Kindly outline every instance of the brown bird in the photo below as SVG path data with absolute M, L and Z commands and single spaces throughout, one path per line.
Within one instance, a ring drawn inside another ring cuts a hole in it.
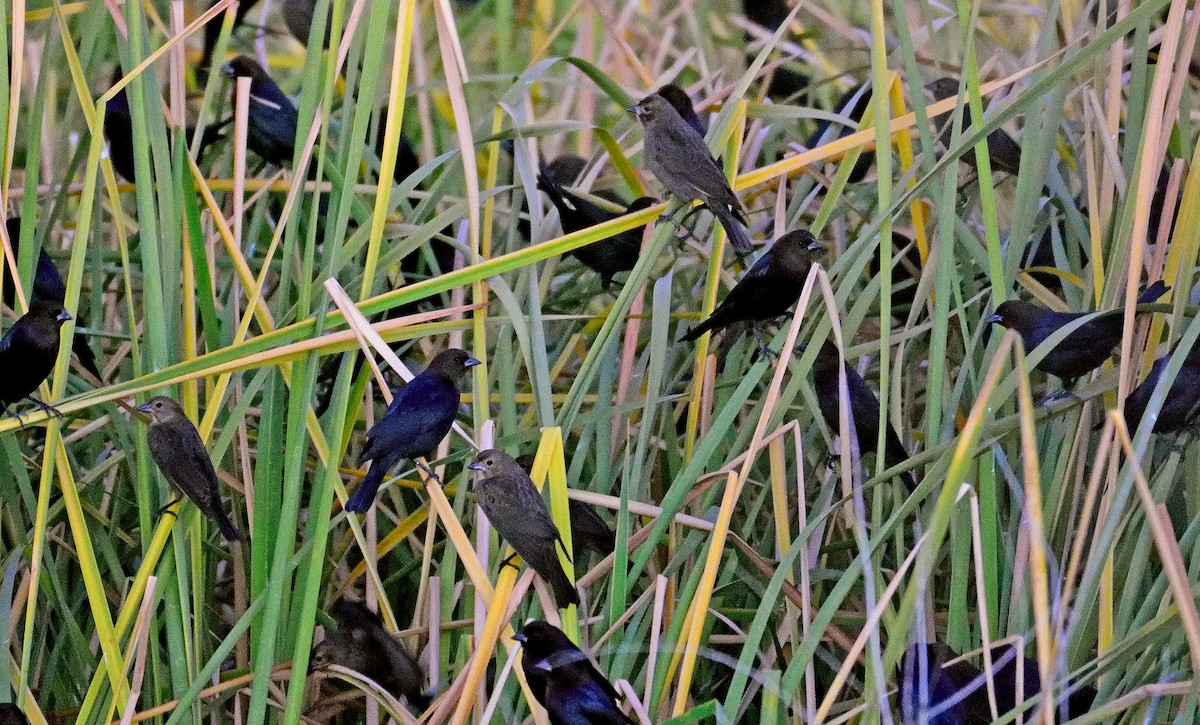
M 530 478 L 516 461 L 503 452 L 492 449 L 481 452 L 469 468 L 480 472 L 484 475 L 474 488 L 477 502 L 494 528 L 554 591 L 555 598 L 560 608 L 579 603 L 578 593 L 563 569 L 556 555 L 556 546 L 565 546 L 544 501 Z
M 0 340 L 0 398 L 0 415 L 8 411 L 9 407 L 21 400 L 28 399 L 41 409 L 55 415 L 60 415 L 55 408 L 31 396 L 52 372 L 59 352 L 62 324 L 72 319 L 60 303 L 54 300 L 38 300 L 31 303 L 27 312 L 13 324 Z
M 1079 378 L 1101 366 L 1112 354 L 1114 348 L 1120 343 L 1123 332 L 1123 310 L 1115 310 L 1097 316 L 1072 331 L 1041 359 L 1036 368 L 1062 379 L 1067 390 L 1072 389 Z M 1020 334 L 1027 352 L 1032 351 L 1062 328 L 1093 313 L 1063 313 L 1042 308 L 1021 300 L 1009 300 L 998 306 L 995 313 L 985 321 L 991 324 L 999 324 Z M 1150 304 L 1162 296 L 1170 289 L 1160 280 L 1150 285 L 1137 299 L 1137 304 Z
M 313 650 L 309 668 L 309 674 L 335 664 L 358 672 L 376 682 L 396 698 L 404 697 L 414 707 L 424 711 L 430 701 L 422 687 L 423 675 L 416 661 L 386 629 L 378 614 L 370 610 L 360 602 L 342 599 L 333 604 L 329 612 L 338 624 L 337 629 L 327 630 L 324 638 Z
M 682 118 L 668 100 L 657 94 L 651 94 L 632 108 L 644 129 L 643 159 L 646 167 L 679 202 L 675 210 L 692 201 L 701 201 L 717 218 L 726 231 L 735 250 L 744 254 L 750 250 L 750 240 L 744 225 L 748 223 L 743 208 L 720 167 L 710 152 L 702 136 Z
M 176 401 L 159 395 L 137 409 L 151 416 L 147 436 L 150 453 L 158 467 L 174 488 L 193 502 L 201 512 L 216 522 L 224 537 L 230 541 L 241 541 L 241 534 L 223 510 L 218 487 L 218 479 L 211 459 L 196 428 Z M 177 498 L 163 508 L 168 508 L 180 499 Z
M 1194 427 L 1200 420 L 1200 342 L 1185 353 L 1184 361 L 1173 382 L 1153 423 L 1153 433 L 1171 433 Z M 1170 362 L 1172 356 L 1180 353 L 1177 347 L 1171 354 L 1162 357 L 1155 361 L 1147 378 L 1132 391 L 1126 399 L 1124 409 L 1127 427 L 1131 433 L 1137 429 L 1145 413 L 1155 389 Z
M 1013 138 L 1002 129 L 998 129 L 987 136 L 988 158 L 993 169 L 1006 172 L 1014 175 L 1018 173 L 1021 153 L 1021 148 Z M 959 92 L 959 80 L 948 77 L 944 77 L 929 83 L 926 87 L 938 101 L 957 96 Z M 951 116 L 952 112 L 946 112 L 930 120 L 933 126 L 941 129 L 941 140 L 944 146 L 949 146 L 952 131 Z M 969 108 L 964 102 L 962 129 L 966 129 L 974 124 Z M 971 151 L 962 155 L 959 159 L 974 169 L 977 165 L 975 153 Z
M 769 320 L 784 314 L 796 303 L 801 294 L 813 261 L 813 254 L 821 250 L 821 246 L 807 230 L 795 230 L 780 237 L 750 268 L 708 318 L 682 336 L 685 341 L 693 341 L 708 331 L 723 329 L 736 322 L 746 321 L 757 322 Z

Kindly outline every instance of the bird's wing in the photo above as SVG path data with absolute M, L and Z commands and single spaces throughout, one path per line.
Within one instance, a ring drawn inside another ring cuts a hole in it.
M 367 433 L 368 445 L 362 456 L 362 460 L 368 460 L 377 454 L 375 442 L 392 445 L 396 442 L 414 438 L 427 431 L 447 428 L 452 424 L 460 399 L 459 391 L 452 385 L 434 376 L 421 373 L 397 392 L 386 413 Z
M 477 495 L 491 523 L 509 544 L 514 544 L 514 549 L 518 548 L 519 542 L 532 540 L 546 542 L 552 547 L 560 537 L 558 531 L 542 497 L 527 477 L 503 476 L 481 482 L 477 489 Z
M 148 431 L 148 442 L 155 457 L 170 460 L 174 463 L 166 467 L 159 466 L 171 483 L 193 497 L 214 494 L 218 489 L 218 480 L 212 461 L 197 432 L 188 420 L 153 424 Z M 188 478 L 182 477 L 185 472 Z

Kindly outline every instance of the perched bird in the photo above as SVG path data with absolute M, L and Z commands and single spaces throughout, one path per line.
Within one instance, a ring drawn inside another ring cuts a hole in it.
M 994 721 L 989 701 L 986 676 L 983 671 L 965 661 L 945 664 L 959 655 L 941 642 L 910 646 L 903 656 L 900 669 L 902 720 L 903 725 L 922 723 L 930 725 L 989 725 Z M 995 694 L 997 715 L 1002 718 L 1023 703 L 1041 693 L 1039 666 L 1035 660 L 1021 656 L 1012 645 L 997 645 L 991 649 L 991 676 Z M 1086 686 L 1072 686 L 1064 699 L 1062 688 L 1056 688 L 1056 695 L 1060 698 L 1056 709 L 1062 721 L 1079 717 L 1089 712 L 1097 694 L 1096 689 Z
M 992 169 L 1006 172 L 1014 175 L 1018 173 L 1021 153 L 1020 145 L 1003 129 L 998 129 L 987 136 L 988 155 Z M 935 100 L 943 100 L 954 97 L 959 94 L 959 80 L 949 77 L 944 77 L 930 83 L 925 87 L 930 90 Z M 941 139 L 943 145 L 949 146 L 952 130 L 951 117 L 953 113 L 949 111 L 931 119 L 932 126 L 942 128 Z M 969 109 L 964 103 L 963 116 L 963 130 L 974 125 Z M 961 160 L 973 168 L 978 164 L 973 151 L 962 155 Z
M 742 8 L 747 19 L 772 32 L 776 31 L 788 17 L 790 10 L 785 0 L 742 0 Z M 785 65 L 781 65 L 774 70 L 767 92 L 771 98 L 777 100 L 792 99 L 807 89 L 811 81 L 807 75 L 793 70 Z M 747 53 L 748 60 L 753 60 L 756 54 Z M 751 34 L 747 32 L 747 39 L 752 39 Z
M 661 87 L 656 93 L 667 100 L 685 122 L 690 126 L 703 138 L 707 132 L 707 125 L 697 113 L 690 97 L 682 88 L 672 82 Z
M 132 122 L 128 100 L 124 87 L 106 102 L 103 129 L 109 148 L 109 157 L 115 172 L 124 180 L 131 183 L 135 181 L 134 143 Z
M 590 550 L 601 556 L 607 556 L 615 551 L 616 543 L 615 533 L 593 507 L 581 501 L 570 499 L 569 508 L 572 543 L 576 547 Z
M 1186 352 L 1183 363 L 1164 400 L 1151 430 L 1155 433 L 1171 433 L 1194 427 L 1200 420 L 1200 342 Z M 1125 400 L 1124 411 L 1127 427 L 1131 433 L 1137 429 L 1144 415 L 1154 391 L 1173 355 L 1179 352 L 1177 347 L 1173 352 L 1156 360 L 1145 380 L 1132 391 Z
M 1036 365 L 1037 369 L 1063 379 L 1066 390 L 1072 389 L 1079 378 L 1101 366 L 1112 354 L 1114 348 L 1120 343 L 1123 331 L 1123 310 L 1115 310 L 1100 315 L 1080 326 L 1070 333 Z M 1009 300 L 998 306 L 995 313 L 985 321 L 991 324 L 998 324 L 1019 333 L 1027 351 L 1032 351 L 1061 328 L 1093 313 L 1062 313 L 1042 308 L 1021 300 Z M 1160 280 L 1150 285 L 1137 299 L 1138 304 L 1148 304 L 1157 300 L 1170 289 Z
M 12 325 L 0 340 L 0 368 L 4 373 L 0 378 L 0 414 L 6 413 L 12 405 L 27 398 L 36 404 L 39 408 L 55 415 L 60 415 L 53 407 L 30 397 L 51 373 L 59 352 L 62 324 L 72 319 L 60 303 L 53 300 L 40 300 L 31 303 L 27 312 Z
M 680 205 L 697 200 L 702 202 L 717 218 L 726 231 L 735 250 L 746 254 L 750 249 L 750 240 L 744 224 L 748 223 L 743 209 L 719 165 L 709 151 L 703 139 L 660 94 L 651 94 L 632 108 L 644 129 L 644 163 L 669 193 L 680 199 Z
M 210 66 L 216 43 L 219 38 L 223 22 L 219 15 L 205 26 L 204 41 L 204 47 L 200 67 L 206 71 Z M 236 11 L 233 28 L 234 32 L 242 24 L 247 13 L 257 4 L 258 0 L 242 0 L 236 4 Z M 219 0 L 213 0 L 209 4 L 210 8 Z
M 848 363 L 844 366 L 849 396 L 848 407 L 851 414 L 859 452 L 863 455 L 874 450 L 879 432 L 880 402 L 860 375 Z M 839 357 L 837 348 L 827 340 L 819 350 L 813 366 L 813 385 L 821 414 L 828 427 L 836 434 L 840 430 L 839 383 L 838 373 Z M 886 432 L 884 453 L 887 467 L 892 467 L 908 459 L 909 455 L 895 430 L 889 426 Z M 900 473 L 901 479 L 911 492 L 917 486 L 911 471 Z
M 575 250 L 572 254 L 586 266 L 600 274 L 602 289 L 609 290 L 615 274 L 633 269 L 640 255 L 644 226 L 635 228 Z M 557 179 L 557 175 L 547 165 L 542 165 L 538 178 L 538 188 L 544 192 L 559 212 L 560 222 L 565 233 L 573 233 L 618 218 L 621 214 L 607 211 L 596 204 L 564 188 Z M 656 200 L 642 196 L 627 207 L 625 214 L 636 212 L 654 205 Z M 617 195 L 600 191 L 596 195 L 619 204 L 624 205 Z
M 513 638 L 522 644 L 522 669 L 531 690 L 537 700 L 547 711 L 552 725 L 631 725 L 635 723 L 619 709 L 618 703 L 621 698 L 613 686 L 596 668 L 588 658 L 561 630 L 543 621 L 531 621 Z
M 29 721 L 21 710 L 14 703 L 2 703 L 0 706 L 0 725 L 29 725 Z
M 448 349 L 438 354 L 423 371 L 401 388 L 393 391 L 394 397 L 385 414 L 367 433 L 367 441 L 359 459 L 360 464 L 370 461 L 371 466 L 363 480 L 346 503 L 345 510 L 352 512 L 365 512 L 371 507 L 385 474 L 403 459 L 413 459 L 430 455 L 450 430 L 460 403 L 459 382 L 468 369 L 481 363 L 465 351 L 458 349 Z
M 30 302 L 45 300 L 57 302 L 61 305 L 65 303 L 66 291 L 65 282 L 45 249 L 41 249 L 36 264 Z M 97 366 L 95 355 L 82 335 L 74 335 L 72 342 L 72 350 L 82 366 L 98 379 L 103 378 Z M 6 225 L 14 257 L 19 253 L 20 227 L 21 219 L 13 217 L 7 220 Z M 10 278 L 5 281 L 3 293 L 3 303 L 14 309 L 15 289 Z
M 892 287 L 891 298 L 891 315 L 902 319 L 907 317 L 915 298 L 923 267 L 919 250 L 911 238 L 893 231 L 892 238 L 893 252 L 904 252 L 899 256 L 893 258 L 891 283 Z M 869 272 L 872 277 L 879 275 L 881 271 L 881 246 L 877 245 L 872 259 L 869 264 Z
M 587 166 L 587 161 L 578 155 L 570 154 L 562 154 L 549 163 L 550 176 L 560 185 L 572 185 L 580 178 Z
M 298 113 L 294 105 L 258 63 L 249 57 L 242 55 L 229 62 L 224 68 L 224 72 L 234 78 L 247 77 L 251 79 L 248 120 L 247 147 L 269 163 L 281 167 L 290 165 L 297 135 Z
M 285 24 L 289 31 L 301 44 L 308 45 L 311 29 L 315 16 L 316 0 L 283 0 L 281 11 Z M 328 7 L 324 39 L 321 43 L 322 47 L 328 47 L 331 35 L 332 3 Z
M 687 332 L 682 339 L 693 342 L 708 331 L 723 329 L 738 321 L 765 321 L 784 314 L 798 301 L 813 261 L 813 255 L 821 249 L 820 243 L 806 230 L 795 230 L 782 235 L 765 253 L 760 256 L 708 318 Z
M 552 589 L 559 608 L 565 608 L 580 601 L 578 593 L 556 556 L 556 546 L 565 546 L 545 503 L 529 476 L 516 461 L 501 451 L 492 449 L 481 452 L 469 468 L 481 472 L 482 477 L 475 486 L 475 493 L 478 504 L 498 533 Z
M 355 671 L 374 681 L 396 698 L 404 697 L 415 709 L 424 710 L 430 702 L 423 689 L 423 675 L 417 662 L 386 629 L 378 614 L 370 610 L 360 602 L 343 599 L 332 604 L 330 613 L 337 623 L 337 629 L 327 630 L 323 640 L 314 647 L 309 666 L 309 674 L 335 664 Z
M 151 456 L 160 470 L 175 489 L 194 503 L 201 512 L 216 522 L 224 537 L 230 541 L 241 541 L 241 534 L 223 510 L 218 485 L 218 478 L 211 459 L 197 430 L 176 401 L 159 395 L 137 409 L 151 416 L 147 436 Z M 176 499 L 163 508 L 168 508 L 180 499 Z
M 854 126 L 827 120 L 820 121 L 812 135 L 807 140 L 807 147 L 811 149 L 844 137 L 857 131 L 857 124 L 861 121 L 873 98 L 870 82 L 853 86 L 845 91 L 835 102 L 832 111 L 853 121 Z M 857 183 L 863 180 L 874 162 L 875 154 L 863 152 L 859 157 L 848 178 L 849 183 Z M 835 133 L 830 131 L 836 123 L 838 128 Z

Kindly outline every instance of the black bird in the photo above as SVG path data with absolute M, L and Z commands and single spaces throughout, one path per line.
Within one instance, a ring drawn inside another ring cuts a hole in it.
M 420 163 L 411 140 L 401 133 L 398 144 L 396 161 L 393 173 L 393 178 L 397 184 L 401 183 L 420 168 Z M 380 111 L 375 144 L 376 154 L 382 159 L 383 148 L 385 139 L 386 123 L 385 124 L 386 108 Z
M 385 414 L 367 433 L 367 442 L 359 458 L 360 465 L 370 460 L 371 466 L 363 480 L 344 506 L 348 512 L 365 512 L 371 507 L 385 474 L 403 459 L 413 459 L 430 455 L 450 430 L 460 403 L 460 393 L 457 385 L 468 369 L 481 363 L 465 351 L 458 349 L 448 349 L 438 354 L 425 370 L 402 387 L 393 391 L 394 397 Z
M 679 113 L 680 117 L 702 137 L 706 135 L 708 129 L 706 124 L 696 112 L 691 98 L 682 88 L 675 84 L 669 83 L 660 88 L 657 93 L 669 102 L 675 110 Z
M 221 15 L 218 15 L 205 26 L 204 45 L 200 68 L 206 71 L 210 66 L 215 47 L 220 34 L 222 23 Z M 241 25 L 248 12 L 257 4 L 258 0 L 240 0 L 237 5 L 233 28 L 234 32 Z M 213 0 L 209 3 L 210 7 L 219 0 Z
M 1101 366 L 1112 354 L 1114 348 L 1120 343 L 1123 330 L 1123 310 L 1115 310 L 1100 315 L 1080 326 L 1068 335 L 1036 365 L 1037 369 L 1063 379 L 1066 390 L 1072 389 L 1079 378 Z M 1021 300 L 1003 302 L 986 322 L 1018 331 L 1027 351 L 1032 351 L 1061 328 L 1092 313 L 1066 313 L 1051 311 Z M 1137 299 L 1137 304 L 1148 304 L 1157 300 L 1170 289 L 1160 280 L 1150 285 Z
M 61 305 L 65 303 L 66 291 L 64 280 L 45 249 L 41 249 L 37 260 L 30 302 L 44 300 L 57 302 Z M 98 379 L 103 379 L 96 363 L 96 357 L 83 336 L 76 334 L 72 340 L 72 350 L 82 366 Z M 17 218 L 9 218 L 6 223 L 9 238 L 14 256 L 19 253 L 20 226 L 21 220 Z M 15 291 L 11 278 L 5 280 L 2 303 L 14 309 Z
M 423 689 L 423 675 L 419 665 L 395 637 L 386 630 L 380 617 L 360 602 L 342 599 L 332 605 L 330 613 L 337 623 L 336 629 L 326 631 L 324 639 L 314 647 L 309 666 L 309 674 L 335 664 L 355 671 L 376 682 L 397 699 L 404 697 L 415 709 L 424 710 L 430 702 Z
M 255 60 L 243 55 L 232 60 L 224 68 L 225 73 L 235 78 L 246 77 L 251 78 L 247 135 L 247 146 L 267 162 L 282 167 L 290 165 L 297 135 L 298 113 L 292 102 Z
M 160 470 L 175 489 L 194 503 L 201 512 L 216 522 L 224 537 L 230 541 L 241 541 L 241 534 L 224 511 L 219 493 L 218 480 L 212 461 L 196 428 L 176 401 L 159 395 L 137 409 L 151 416 L 147 436 L 151 456 Z M 169 508 L 178 498 L 162 508 Z
M 58 411 L 51 406 L 30 397 L 51 373 L 59 352 L 62 324 L 72 319 L 60 303 L 53 300 L 40 300 L 31 303 L 27 312 L 13 324 L 0 340 L 0 370 L 5 372 L 0 378 L 0 414 L 6 413 L 12 405 L 27 398 L 43 410 L 58 415 Z
M 285 24 L 289 31 L 299 42 L 307 47 L 312 26 L 315 16 L 317 0 L 283 0 L 281 11 Z M 331 35 L 332 3 L 328 7 L 324 39 L 321 44 L 322 47 L 328 47 Z
M 124 180 L 131 183 L 135 182 L 135 172 L 133 130 L 129 104 L 125 89 L 123 88 L 107 101 L 103 128 L 104 134 L 109 146 L 109 157 L 115 172 Z
M 586 266 L 600 275 L 602 288 L 608 290 L 615 274 L 633 269 L 640 255 L 644 226 L 635 228 L 575 250 L 572 254 Z M 542 165 L 537 184 L 558 210 L 561 223 L 564 233 L 573 233 L 611 220 L 623 215 L 605 210 L 598 205 L 564 188 L 557 179 L 557 175 L 547 166 Z M 642 196 L 627 207 L 625 214 L 636 212 L 654 205 L 656 200 Z M 596 195 L 624 206 L 623 202 L 614 194 L 600 191 Z
M 21 710 L 14 703 L 2 703 L 0 706 L 0 725 L 29 725 L 29 721 Z
M 515 460 L 498 450 L 482 451 L 469 468 L 482 472 L 482 477 L 475 485 L 476 500 L 495 530 L 552 589 L 558 606 L 564 608 L 580 602 L 578 593 L 559 561 L 556 552 L 556 546 L 565 546 L 544 501 L 528 475 Z
M 773 32 L 786 20 L 790 12 L 785 0 L 742 0 L 742 7 L 747 19 Z M 777 100 L 792 99 L 807 89 L 811 81 L 807 75 L 793 70 L 785 65 L 777 66 L 770 80 L 767 92 L 772 99 Z M 753 60 L 756 54 L 747 54 L 748 60 Z M 747 32 L 747 39 L 752 38 L 751 34 Z
M 661 95 L 651 94 L 632 107 L 644 129 L 643 162 L 669 193 L 676 197 L 681 205 L 699 200 L 713 213 L 724 228 L 735 250 L 743 254 L 752 248 L 745 225 L 748 221 L 740 202 L 732 190 L 723 172 L 709 151 L 704 140 Z
M 835 102 L 832 110 L 839 115 L 848 118 L 857 124 L 861 121 L 872 99 L 872 91 L 869 82 L 850 87 Z M 807 147 L 811 149 L 852 134 L 858 130 L 856 126 L 822 119 L 807 141 Z M 874 162 L 875 155 L 864 151 L 859 157 L 848 178 L 849 183 L 857 183 L 863 180 Z M 828 137 L 829 131 L 836 122 L 838 129 L 836 134 Z
M 878 439 L 879 429 L 880 402 L 860 375 L 846 362 L 845 369 L 849 398 L 848 405 L 853 422 L 853 429 L 857 439 L 860 455 L 864 455 L 874 450 Z M 839 357 L 837 348 L 827 340 L 820 349 L 813 365 L 813 385 L 822 417 L 835 436 L 840 430 L 840 401 L 838 377 Z M 908 459 L 910 455 L 904 446 L 895 430 L 889 426 L 886 432 L 884 453 L 887 467 L 892 467 Z M 906 471 L 898 475 L 909 490 L 915 489 L 916 485 L 912 472 Z
M 913 240 L 902 234 L 892 233 L 893 252 L 902 251 L 901 255 L 895 258 L 892 263 L 892 272 L 891 313 L 893 317 L 903 319 L 907 317 L 915 298 L 923 267 L 919 250 Z M 872 259 L 869 265 L 869 272 L 872 277 L 879 275 L 881 271 L 881 246 L 877 245 Z
M 633 725 L 634 721 L 619 709 L 618 703 L 621 698 L 613 686 L 596 668 L 588 658 L 561 630 L 543 621 L 530 621 L 515 638 L 522 646 L 522 669 L 533 694 L 546 710 L 553 725 Z
M 550 176 L 560 185 L 574 185 L 582 175 L 587 166 L 587 161 L 578 155 L 570 154 L 562 154 L 549 163 Z
M 708 318 L 682 336 L 685 341 L 693 341 L 708 331 L 723 329 L 736 322 L 747 321 L 765 321 L 784 314 L 798 301 L 813 261 L 813 254 L 821 249 L 820 243 L 806 230 L 794 230 L 780 237 L 750 268 Z
M 987 137 L 988 158 L 993 169 L 1006 172 L 1013 175 L 1018 174 L 1021 152 L 1021 148 L 1013 138 L 1002 129 L 998 129 Z M 926 86 L 932 93 L 934 98 L 939 101 L 954 97 L 959 94 L 959 80 L 949 77 L 944 77 L 930 83 Z M 941 128 L 941 142 L 948 147 L 952 130 L 951 120 L 952 110 L 932 118 L 931 123 L 935 128 Z M 963 115 L 963 130 L 974 125 L 969 107 L 964 104 Z M 974 168 L 978 165 L 975 155 L 972 151 L 961 156 L 960 160 Z
M 1186 352 L 1183 363 L 1164 400 L 1152 429 L 1154 433 L 1171 433 L 1194 427 L 1200 420 L 1200 342 Z M 1146 379 L 1129 394 L 1124 405 L 1126 424 L 1131 434 L 1137 429 L 1149 404 L 1155 388 L 1165 371 L 1173 355 L 1179 353 L 1178 346 L 1175 351 L 1155 361 Z
M 900 674 L 903 724 L 927 723 L 931 725 L 989 725 L 993 722 L 985 675 L 982 670 L 965 661 L 945 664 L 959 655 L 942 643 L 910 646 L 902 658 Z M 1019 705 L 1041 693 L 1039 667 L 1037 661 L 1019 655 L 1013 645 L 997 645 L 991 649 L 992 666 L 991 670 L 998 715 L 1002 718 Z M 1097 693 L 1092 687 L 1076 685 L 1058 702 L 1056 708 L 1062 721 L 1078 718 L 1090 711 Z M 919 699 L 922 683 L 928 700 L 921 713 Z M 925 650 L 924 663 L 919 656 L 920 648 Z M 1064 693 L 1059 689 L 1055 694 L 1061 699 Z

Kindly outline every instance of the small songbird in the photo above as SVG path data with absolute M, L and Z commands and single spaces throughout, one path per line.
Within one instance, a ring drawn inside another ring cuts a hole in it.
M 158 396 L 139 407 L 138 411 L 150 415 L 147 438 L 151 456 L 170 484 L 180 493 L 194 503 L 201 512 L 217 523 L 226 540 L 241 541 L 241 534 L 223 509 L 219 491 L 217 475 L 210 457 L 196 428 L 176 401 L 164 396 Z M 162 508 L 169 508 L 178 498 Z
M 638 227 L 578 249 L 571 253 L 586 266 L 600 274 L 602 289 L 609 290 L 615 274 L 633 269 L 640 255 L 644 227 Z M 611 212 L 563 187 L 552 170 L 544 164 L 540 170 L 537 185 L 548 197 L 558 211 L 564 233 L 573 233 L 617 218 L 623 214 Z M 625 214 L 636 212 L 654 205 L 656 200 L 642 196 L 627 207 Z M 596 195 L 624 206 L 620 199 L 613 194 L 600 191 Z
M 0 371 L 5 371 L 0 377 L 0 416 L 14 404 L 27 398 L 41 409 L 56 415 L 60 415 L 52 406 L 32 398 L 32 395 L 53 370 L 60 347 L 62 324 L 72 319 L 61 304 L 53 300 L 39 300 L 31 303 L 26 314 L 17 320 L 0 339 Z
M 987 136 L 988 157 L 993 170 L 1003 171 L 1014 175 L 1018 173 L 1021 153 L 1021 148 L 1013 138 L 1003 129 L 998 129 Z M 944 77 L 929 83 L 926 87 L 932 94 L 935 100 L 939 101 L 954 97 L 959 94 L 959 80 L 949 77 Z M 941 141 L 943 145 L 949 146 L 952 130 L 951 117 L 953 113 L 949 111 L 932 118 L 931 123 L 934 128 L 941 128 Z M 964 102 L 962 129 L 966 129 L 974 124 L 970 110 Z M 974 168 L 977 164 L 975 153 L 971 151 L 962 155 L 960 160 Z
M 48 300 L 64 304 L 66 295 L 65 281 L 44 248 L 39 251 L 32 284 L 30 301 Z M 82 366 L 97 378 L 103 378 L 96 364 L 96 358 L 85 337 L 77 334 L 72 339 L 72 350 Z M 14 257 L 19 254 L 21 227 L 21 219 L 15 217 L 7 220 L 6 225 Z M 11 277 L 4 280 L 3 303 L 13 309 L 15 300 L 15 291 Z
M 615 533 L 593 507 L 581 501 L 570 499 L 569 504 L 572 543 L 574 547 L 590 550 L 601 556 L 606 556 L 614 552 L 616 545 Z
M 807 142 L 807 147 L 811 149 L 844 137 L 857 131 L 857 124 L 861 121 L 872 99 L 872 90 L 869 82 L 853 86 L 845 91 L 835 102 L 832 108 L 834 112 L 853 121 L 854 126 L 828 120 L 821 120 Z M 862 152 L 848 176 L 849 183 L 857 183 L 863 180 L 874 162 L 876 156 L 872 153 Z M 837 128 L 835 132 L 830 131 L 836 123 Z
M 248 118 L 247 147 L 269 163 L 281 167 L 290 165 L 297 135 L 298 113 L 294 105 L 258 63 L 245 55 L 232 59 L 224 68 L 225 73 L 235 78 L 246 77 L 251 78 Z
M 1153 432 L 1162 434 L 1175 432 L 1194 427 L 1200 420 L 1200 343 L 1196 343 L 1186 354 L 1182 365 L 1169 389 L 1153 425 Z M 1174 352 L 1155 361 L 1147 378 L 1127 396 L 1124 406 L 1126 425 L 1131 435 L 1138 427 L 1150 402 L 1154 390 L 1170 362 L 1172 355 L 1180 353 L 1177 348 Z
M 1036 365 L 1037 369 L 1063 379 L 1066 390 L 1071 390 L 1079 378 L 1101 366 L 1121 340 L 1123 332 L 1123 310 L 1115 310 L 1100 315 L 1080 326 L 1070 333 Z M 1031 352 L 1061 328 L 1093 313 L 1063 313 L 1042 308 L 1021 300 L 1009 300 L 999 305 L 993 315 L 985 320 L 990 324 L 999 324 L 1020 334 L 1027 352 Z M 1149 286 L 1137 299 L 1137 304 L 1150 304 L 1171 289 L 1159 280 Z
M 682 205 L 694 201 L 701 201 L 717 218 L 726 231 L 735 250 L 743 254 L 750 250 L 750 240 L 745 226 L 748 222 L 741 204 L 702 138 L 661 95 L 651 94 L 632 108 L 642 125 L 645 135 L 643 153 L 644 165 Z
M 205 26 L 203 53 L 199 68 L 206 72 L 209 68 L 215 48 L 223 23 L 223 17 L 219 15 Z M 258 0 L 240 0 L 236 5 L 236 10 L 233 28 L 234 33 L 242 23 L 247 13 L 257 4 Z M 212 0 L 208 3 L 210 7 L 220 0 Z
M 776 31 L 788 17 L 790 10 L 786 0 L 742 0 L 742 10 L 748 20 L 772 32 Z M 767 93 L 775 101 L 792 101 L 809 87 L 811 80 L 808 76 L 781 64 L 775 70 L 771 78 Z M 752 62 L 758 53 L 748 52 L 747 59 Z M 746 38 L 751 40 L 754 36 L 747 31 Z
M 844 366 L 849 396 L 848 406 L 852 418 L 860 455 L 864 455 L 874 450 L 878 439 L 880 408 L 879 400 L 859 374 L 848 363 Z M 822 417 L 835 436 L 840 429 L 839 382 L 838 374 L 839 356 L 837 348 L 827 340 L 819 350 L 813 366 L 813 385 Z M 884 453 L 887 467 L 892 467 L 908 459 L 909 455 L 895 430 L 889 426 L 886 432 Z M 906 471 L 899 475 L 909 490 L 915 489 L 916 485 L 912 472 Z
M 29 721 L 21 710 L 14 703 L 2 703 L 0 706 L 0 725 L 29 725 Z
M 690 97 L 682 88 L 672 82 L 661 87 L 656 93 L 668 101 L 675 110 L 679 113 L 680 117 L 703 138 L 707 132 L 707 125 L 697 113 Z
M 360 464 L 370 461 L 371 466 L 363 480 L 346 503 L 345 510 L 352 512 L 366 512 L 371 506 L 385 474 L 402 460 L 428 457 L 451 429 L 460 403 L 459 382 L 468 369 L 481 363 L 465 351 L 458 349 L 448 349 L 438 354 L 423 371 L 402 387 L 393 391 L 394 397 L 385 414 L 367 433 L 367 442 L 359 458 Z
M 760 256 L 708 318 L 686 333 L 682 339 L 691 342 L 710 330 L 719 330 L 741 321 L 761 322 L 783 315 L 797 302 L 811 268 L 814 254 L 823 248 L 807 230 L 794 230 L 783 235 L 764 253 Z
M 129 183 L 135 182 L 135 171 L 133 130 L 129 102 L 124 88 L 106 101 L 103 129 L 105 138 L 108 143 L 109 158 L 116 174 Z
M 540 704 L 547 710 L 552 725 L 633 725 L 634 721 L 619 709 L 620 696 L 612 685 L 596 668 L 588 658 L 561 630 L 543 621 L 531 621 L 513 638 L 522 644 L 522 668 L 531 691 Z
M 315 18 L 317 0 L 283 0 L 281 11 L 285 24 L 292 35 L 303 45 L 308 45 L 312 25 Z M 329 16 L 326 21 L 325 34 L 321 47 L 328 47 L 331 33 L 330 20 L 332 20 L 332 3 L 328 6 Z
M 309 674 L 335 664 L 357 672 L 374 681 L 396 698 L 404 697 L 418 711 L 426 709 L 430 700 L 423 689 L 423 675 L 419 665 L 398 640 L 387 631 L 380 617 L 360 602 L 343 599 L 332 604 L 330 614 L 337 623 L 337 629 L 327 630 L 324 639 L 314 647 L 309 666 Z
M 475 484 L 475 493 L 478 504 L 496 531 L 552 589 L 558 606 L 564 608 L 581 602 L 577 591 L 565 572 L 556 554 L 556 546 L 565 546 L 545 503 L 531 479 L 516 461 L 503 452 L 493 449 L 481 452 L 469 468 L 481 472 L 483 477 Z

